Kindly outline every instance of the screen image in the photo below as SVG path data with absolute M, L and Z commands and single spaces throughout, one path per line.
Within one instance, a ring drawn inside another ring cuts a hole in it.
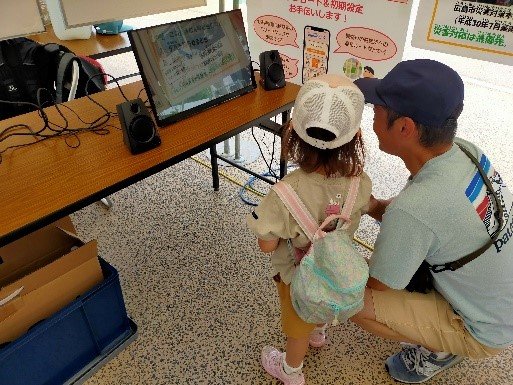
M 303 83 L 307 80 L 318 75 L 327 73 L 328 69 L 328 64 L 330 44 L 330 32 L 327 30 L 322 28 L 310 26 L 305 26 L 304 30 L 303 51 L 303 66 L 302 79 Z
M 175 122 L 200 111 L 256 89 L 256 84 L 252 68 L 251 59 L 241 11 L 237 9 L 232 11 L 130 31 L 128 33 L 137 63 L 158 125 L 161 126 Z

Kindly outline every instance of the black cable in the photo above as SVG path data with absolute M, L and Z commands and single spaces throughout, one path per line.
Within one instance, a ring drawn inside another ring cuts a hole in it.
M 275 147 L 276 139 L 276 135 L 273 135 L 273 141 L 272 148 L 271 159 L 270 164 L 272 168 L 273 161 L 274 163 Z
M 14 136 L 31 136 L 37 139 L 33 142 L 8 146 L 0 151 L 0 164 L 3 159 L 2 154 L 11 149 L 29 146 L 44 140 L 60 136 L 64 137 L 66 145 L 72 148 L 76 148 L 80 146 L 80 139 L 78 134 L 82 132 L 92 132 L 98 135 L 106 135 L 110 132 L 109 127 L 120 129 L 116 126 L 108 124 L 109 119 L 118 113 L 111 112 L 89 95 L 88 87 L 91 80 L 96 77 L 101 76 L 107 76 L 113 79 L 125 100 L 129 101 L 122 89 L 116 77 L 102 72 L 89 77 L 86 83 L 85 89 L 87 98 L 106 112 L 91 122 L 85 122 L 73 109 L 66 105 L 62 104 L 60 105 L 55 103 L 55 99 L 52 92 L 43 88 L 38 89 L 36 95 L 37 104 L 29 102 L 17 102 L 0 100 L 0 103 L 15 105 L 19 106 L 24 105 L 29 106 L 37 111 L 44 124 L 42 128 L 33 130 L 33 128 L 25 124 L 16 124 L 8 127 L 0 131 L 0 143 Z M 84 127 L 70 128 L 68 120 L 61 109 L 63 107 L 70 111 L 85 125 Z M 54 106 L 64 122 L 63 125 L 51 122 L 43 108 Z M 43 91 L 49 94 L 51 100 L 42 101 Z M 72 137 L 77 139 L 77 144 L 72 144 L 68 141 Z M 21 129 L 29 132 L 23 132 L 15 131 Z M 45 133 L 45 131 L 50 131 L 53 133 Z
M 52 101 L 54 106 L 59 114 L 63 119 L 66 125 L 62 126 L 52 122 L 50 123 L 59 128 L 61 130 L 56 130 L 48 124 L 45 126 L 50 130 L 58 133 L 71 134 L 75 134 L 81 131 L 92 131 L 98 134 L 108 134 L 108 129 L 106 133 L 102 128 L 110 118 L 111 114 L 107 109 L 100 105 L 100 107 L 107 113 L 90 122 L 84 122 L 75 111 L 70 108 L 70 107 L 63 104 L 57 104 L 55 100 L 50 93 L 50 97 Z M 69 121 L 61 110 L 61 107 L 64 107 L 71 111 L 82 123 L 89 125 L 89 127 L 85 127 L 74 129 L 69 127 Z M 42 90 L 49 91 L 45 89 L 39 89 L 37 93 L 38 97 L 38 102 L 40 102 L 40 94 Z M 103 119 L 105 121 L 100 121 Z M 91 98 L 88 99 L 92 100 Z
M 126 101 L 130 101 L 129 100 L 124 93 L 118 81 L 118 78 L 106 73 L 101 72 L 99 73 L 94 75 L 90 77 L 89 78 L 86 83 L 85 87 L 86 97 L 87 97 L 92 101 L 103 109 L 107 112 L 109 112 L 103 106 L 90 97 L 88 89 L 89 84 L 93 78 L 101 76 L 108 76 L 113 79 L 113 82 L 115 82 L 121 94 Z
M 147 99 L 143 101 L 143 103 L 147 108 L 151 108 L 151 105 L 149 103 L 149 98 L 145 98 Z M 141 93 L 146 90 L 144 89 L 146 88 L 142 88 L 139 92 L 137 96 L 138 99 L 142 98 L 141 97 Z
M 244 196 L 247 191 L 248 187 L 250 188 L 258 194 L 265 195 L 265 193 L 261 191 L 260 191 L 253 187 L 253 184 L 258 178 L 254 176 L 251 176 L 244 185 L 239 190 L 239 196 L 244 203 L 253 206 L 258 206 L 258 203 L 247 199 Z M 270 172 L 266 172 L 262 174 L 259 174 L 264 177 L 272 176 Z M 290 165 L 286 168 L 290 169 L 291 168 L 295 169 L 298 166 L 294 165 Z M 279 171 L 277 170 L 273 170 L 273 174 L 275 171 Z
M 249 200 L 244 197 L 245 192 L 246 192 L 248 187 L 260 194 L 265 195 L 264 193 L 260 191 L 255 189 L 253 186 L 254 180 L 259 179 L 254 176 L 251 176 L 245 184 L 239 190 L 239 196 L 244 203 L 253 206 L 258 206 L 258 203 Z M 260 175 L 262 176 L 271 176 L 269 172 L 264 173 Z
M 279 176 L 272 170 L 272 164 L 274 160 L 274 148 L 276 136 L 274 134 L 273 143 L 273 150 L 271 156 L 271 162 L 272 163 L 268 164 L 261 147 L 254 133 L 254 127 L 252 127 L 251 130 L 252 135 L 259 149 L 261 155 L 268 169 L 270 176 L 274 177 L 276 181 L 279 180 Z
M 260 64 L 257 62 L 253 60 L 252 59 L 251 63 L 255 63 L 258 67 L 258 69 L 253 68 L 253 71 L 260 71 Z
M 34 107 L 39 110 L 39 114 L 43 119 L 45 123 L 45 127 L 42 129 L 35 132 L 32 129 L 32 128 L 25 124 L 18 124 L 10 126 L 1 131 L 0 132 L 0 142 L 6 140 L 9 136 L 26 135 L 38 135 L 45 130 L 49 122 L 46 114 L 43 109 L 39 106 L 33 103 L 29 102 L 14 102 L 10 101 L 0 100 L 0 103 L 18 105 L 25 105 L 29 106 Z M 10 130 L 14 128 L 24 128 L 28 129 L 31 133 L 13 133 L 5 134 Z

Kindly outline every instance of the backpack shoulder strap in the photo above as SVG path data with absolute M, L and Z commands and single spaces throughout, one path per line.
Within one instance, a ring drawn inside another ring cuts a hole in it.
M 71 65 L 73 61 L 79 61 L 79 59 L 73 54 L 69 52 L 65 52 L 61 57 L 57 69 L 57 73 L 55 81 L 56 95 L 56 103 L 60 103 L 64 102 L 64 90 L 66 82 L 65 76 L 69 66 Z
M 339 219 L 343 219 L 343 224 L 340 228 L 341 230 L 345 230 L 349 227 L 350 223 L 350 216 L 355 203 L 359 187 L 360 181 L 360 176 L 356 177 L 352 177 L 345 201 L 342 209 L 340 214 L 332 214 L 328 216 L 320 226 L 315 234 L 316 237 L 322 237 L 324 233 L 323 230 L 328 224 L 334 220 Z
M 347 229 L 350 223 L 349 219 L 355 203 L 356 201 L 360 183 L 360 176 L 352 177 L 346 198 L 341 212 L 342 218 L 346 218 L 344 223 L 341 229 Z
M 65 97 L 66 96 L 65 87 L 72 79 L 66 79 L 66 75 L 72 72 L 70 69 L 74 60 L 81 64 L 77 56 L 65 46 L 55 43 L 49 43 L 44 45 L 45 50 L 52 59 L 55 70 L 55 81 L 56 103 L 61 103 L 67 101 Z
M 279 180 L 272 188 L 277 194 L 293 217 L 304 232 L 307 237 L 311 241 L 318 228 L 318 225 L 306 207 L 297 194 L 288 183 Z
M 356 200 L 360 182 L 360 176 L 352 177 L 344 205 L 339 215 L 334 214 L 327 217 L 319 227 L 316 222 L 304 204 L 290 185 L 285 182 L 280 181 L 273 186 L 273 190 L 275 191 L 291 214 L 310 240 L 317 236 L 322 236 L 322 229 L 329 223 L 335 219 L 343 219 L 344 223 L 340 229 L 346 230 L 350 224 L 350 216 Z

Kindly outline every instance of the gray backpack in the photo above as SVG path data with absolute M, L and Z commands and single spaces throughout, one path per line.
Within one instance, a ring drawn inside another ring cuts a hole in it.
M 297 313 L 305 322 L 319 324 L 344 322 L 363 308 L 364 291 L 369 275 L 368 265 L 363 256 L 353 247 L 353 243 L 346 231 L 349 225 L 349 218 L 356 199 L 360 178 L 353 177 L 342 211 L 340 215 L 329 215 L 323 223 L 319 226 L 290 185 L 282 180 L 272 187 L 306 235 L 311 241 L 311 245 L 296 270 L 291 283 L 291 294 L 292 304 Z M 322 230 L 334 219 L 339 219 L 337 228 L 327 233 Z

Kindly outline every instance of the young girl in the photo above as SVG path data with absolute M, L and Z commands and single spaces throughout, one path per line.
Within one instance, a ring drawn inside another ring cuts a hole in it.
M 361 216 L 366 210 L 371 192 L 371 181 L 363 171 L 364 159 L 364 150 L 360 129 L 360 125 L 364 104 L 364 96 L 348 77 L 333 75 L 321 75 L 306 82 L 299 91 L 292 115 L 292 121 L 287 125 L 282 142 L 282 152 L 285 157 L 297 163 L 299 168 L 282 178 L 291 186 L 320 225 L 329 214 L 340 214 L 352 176 L 360 175 L 361 180 L 357 198 L 351 216 L 351 224 L 347 231 L 352 236 L 357 229 Z M 260 249 L 266 253 L 272 252 L 271 261 L 281 306 L 282 329 L 287 338 L 285 353 L 267 345 L 262 352 L 262 365 L 267 372 L 287 385 L 303 385 L 305 381 L 302 371 L 303 361 L 309 345 L 322 348 L 326 339 L 325 326 L 306 323 L 296 313 L 292 305 L 290 295 L 290 284 L 295 268 L 295 254 L 307 249 L 309 245 L 308 239 L 275 192 L 271 190 L 247 218 L 248 227 L 257 235 Z M 293 253 L 288 244 L 289 240 L 294 249 Z

